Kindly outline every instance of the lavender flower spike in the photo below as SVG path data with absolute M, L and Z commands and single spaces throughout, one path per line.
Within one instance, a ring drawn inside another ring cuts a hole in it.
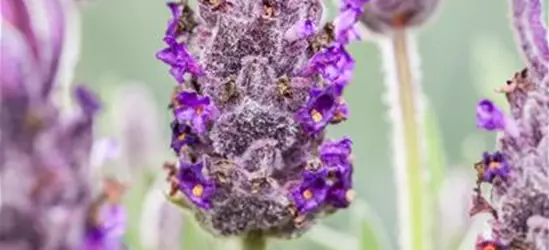
M 171 185 L 169 200 L 196 213 L 199 223 L 207 230 L 215 235 L 243 237 L 245 249 L 264 249 L 267 237 L 292 237 L 301 235 L 323 214 L 348 207 L 353 197 L 352 184 L 351 139 L 324 142 L 326 127 L 345 121 L 350 113 L 343 97 L 345 88 L 351 79 L 354 60 L 346 51 L 347 40 L 335 33 L 334 22 L 319 27 L 323 11 L 322 0 L 267 0 L 263 1 L 199 1 L 197 14 L 184 3 L 176 2 L 167 4 L 172 12 L 164 40 L 169 46 L 157 54 L 158 59 L 180 70 L 174 76 L 179 84 L 174 93 L 170 107 L 174 113 L 171 146 L 178 156 L 178 164 L 170 163 L 165 164 Z M 338 28 L 350 29 L 358 18 L 350 19 L 343 17 Z M 358 9 L 364 1 L 355 1 L 351 8 Z
M 517 249 L 540 250 L 548 249 L 549 243 L 549 180 L 549 139 L 548 135 L 549 119 L 547 112 L 549 105 L 549 98 L 547 70 L 547 49 L 549 45 L 546 38 L 546 29 L 539 19 L 542 15 L 541 1 L 535 0 L 511 0 L 512 13 L 519 44 L 522 48 L 526 59 L 527 69 L 515 74 L 512 80 L 508 81 L 501 91 L 506 93 L 516 124 L 516 136 L 504 132 L 499 138 L 498 148 L 499 152 L 494 155 L 485 154 L 481 164 L 476 164 L 475 168 L 484 172 L 483 179 L 492 183 L 492 203 L 490 207 L 490 211 L 498 223 L 493 229 L 497 231 L 500 237 L 498 243 L 502 244 L 502 249 Z M 498 125 L 493 127 L 509 126 L 506 119 L 502 124 L 500 117 L 494 109 L 483 117 Z M 482 201 L 480 186 L 475 189 L 479 197 Z M 494 167 L 482 168 L 481 165 Z
M 81 85 L 70 89 L 71 96 L 75 99 L 75 108 L 66 113 L 57 106 L 58 94 L 66 77 L 65 73 L 74 70 L 71 62 L 74 53 L 71 42 L 78 39 L 78 34 L 73 34 L 72 24 L 78 23 L 75 17 L 76 3 L 71 0 L 41 0 L 11 1 L 2 1 L 1 15 L 2 35 L 0 39 L 1 46 L 0 79 L 0 173 L 2 184 L 2 203 L 0 209 L 0 219 L 2 226 L 0 233 L 0 249 L 80 249 L 85 243 L 86 223 L 87 211 L 92 202 L 89 174 L 90 153 L 93 139 L 93 121 L 101 107 L 99 100 L 88 90 Z

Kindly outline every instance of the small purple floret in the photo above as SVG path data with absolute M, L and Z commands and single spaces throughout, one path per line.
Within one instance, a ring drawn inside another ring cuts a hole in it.
M 351 166 L 348 162 L 347 164 L 339 165 L 335 167 L 331 167 L 329 171 L 330 173 L 330 189 L 327 198 L 327 203 L 336 208 L 345 208 L 349 206 L 351 201 L 350 201 L 348 196 L 349 192 L 352 188 L 352 173 L 353 171 Z
M 296 207 L 300 213 L 304 214 L 313 210 L 322 204 L 324 201 L 328 192 L 329 187 L 326 182 L 327 175 L 328 173 L 325 168 L 322 168 L 318 170 L 307 170 L 303 172 L 303 181 L 301 185 L 296 189 L 292 193 Z
M 487 99 L 484 99 L 479 102 L 477 106 L 477 111 L 476 115 L 477 121 L 477 126 L 486 130 L 492 131 L 497 130 L 504 130 L 506 125 L 505 120 L 505 116 L 501 110 L 491 101 Z
M 213 182 L 209 180 L 203 175 L 202 170 L 204 166 L 203 160 L 193 164 L 182 161 L 180 161 L 180 171 L 178 174 L 177 178 L 180 183 L 179 188 L 194 204 L 203 209 L 207 209 L 211 208 L 211 198 L 215 191 L 215 186 Z
M 166 37 L 176 37 L 180 34 L 178 34 L 178 29 L 179 21 L 182 15 L 180 8 L 182 6 L 178 3 L 174 2 L 171 2 L 166 4 L 169 8 L 172 14 L 172 18 L 168 21 L 168 25 L 165 33 Z
M 486 182 L 492 182 L 496 177 L 504 179 L 510 174 L 510 168 L 502 153 L 500 152 L 496 152 L 492 154 L 485 152 L 483 155 L 483 163 L 486 168 L 482 179 Z
M 351 80 L 353 70 L 355 62 L 351 56 L 342 45 L 336 44 L 317 53 L 309 62 L 309 64 L 302 73 L 304 75 L 309 75 L 319 73 L 326 79 L 334 83 L 345 85 Z
M 296 113 L 296 118 L 300 123 L 307 134 L 313 135 L 322 131 L 326 126 L 329 123 L 333 120 L 337 111 L 346 110 L 346 108 L 341 106 L 347 104 L 338 102 L 340 99 L 338 87 L 334 86 L 329 86 L 322 90 L 316 89 L 311 89 L 309 100 L 306 106 Z
M 125 209 L 119 204 L 104 203 L 99 210 L 98 215 L 100 221 L 100 225 L 91 225 L 86 229 L 85 234 L 84 247 L 83 245 L 82 250 L 119 250 L 123 243 L 123 237 L 126 231 L 127 225 L 127 221 L 126 219 L 127 215 Z
M 190 126 L 173 121 L 171 124 L 172 137 L 171 144 L 171 148 L 175 151 L 173 152 L 179 153 L 183 147 L 183 146 L 188 145 L 192 145 L 198 141 L 198 139 L 196 135 L 192 132 L 192 128 Z
M 210 98 L 206 96 L 204 98 L 195 92 L 182 91 L 178 95 L 175 100 L 176 104 L 174 108 L 174 113 L 176 118 L 179 122 L 189 124 L 199 135 L 207 131 L 207 126 L 208 122 L 213 120 L 217 114 L 217 110 Z
M 203 74 L 203 70 L 198 63 L 192 56 L 183 43 L 179 43 L 172 37 L 165 37 L 165 41 L 168 45 L 168 47 L 163 49 L 156 54 L 156 58 L 162 61 L 167 64 L 171 66 L 170 73 L 179 83 L 183 83 L 185 74 L 189 73 L 194 76 L 198 76 Z
M 350 5 L 346 5 L 341 11 L 340 15 L 336 18 L 334 22 L 335 26 L 336 39 L 339 43 L 343 44 L 347 44 L 351 41 L 355 40 L 359 40 L 359 36 L 357 32 L 354 27 L 357 22 L 359 18 L 363 13 L 363 9 L 360 5 L 358 7 Z
M 320 147 L 320 158 L 322 162 L 329 166 L 334 166 L 345 165 L 351 163 L 349 158 L 351 154 L 352 150 L 351 151 L 352 142 L 349 137 L 345 137 L 338 141 L 332 141 L 324 143 Z
M 78 86 L 75 90 L 75 94 L 76 100 L 84 113 L 87 115 L 92 115 L 99 111 L 101 107 L 101 105 L 97 97 L 90 90 L 83 86 Z

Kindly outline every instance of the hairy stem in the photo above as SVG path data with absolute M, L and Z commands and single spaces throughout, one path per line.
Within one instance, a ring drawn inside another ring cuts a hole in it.
M 416 118 L 417 109 L 415 91 L 412 85 L 412 76 L 406 41 L 405 29 L 396 30 L 393 40 L 393 46 L 395 53 L 395 57 L 399 87 L 399 102 L 401 109 L 406 152 L 406 170 L 409 188 L 408 189 L 410 199 L 409 203 L 411 226 L 416 228 L 411 230 L 411 242 L 412 249 L 423 249 L 423 240 L 422 230 L 416 229 L 423 229 L 422 218 L 415 216 L 423 213 L 422 208 L 422 196 L 415 191 L 422 190 L 421 169 L 420 171 L 421 163 L 419 132 L 420 127 Z
M 256 233 L 252 232 L 242 238 L 242 250 L 266 250 L 267 248 L 267 239 L 260 233 Z
M 381 40 L 381 45 L 385 67 L 388 103 L 390 117 L 393 128 L 392 134 L 393 144 L 393 152 L 395 164 L 395 183 L 397 187 L 397 205 L 399 212 L 398 220 L 400 249 L 407 250 L 425 250 L 431 247 L 428 243 L 427 223 L 424 219 L 428 200 L 426 187 L 428 186 L 423 177 L 423 165 L 426 164 L 425 153 L 426 140 L 421 139 L 424 133 L 422 118 L 421 93 L 418 86 L 414 85 L 417 77 L 414 73 L 419 70 L 412 67 L 417 64 L 409 50 L 406 30 L 400 29 L 395 31 L 392 37 Z

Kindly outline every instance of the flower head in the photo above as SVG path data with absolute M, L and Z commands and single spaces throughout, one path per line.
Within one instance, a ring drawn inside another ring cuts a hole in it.
M 334 45 L 319 52 L 310 60 L 309 64 L 302 74 L 309 75 L 315 73 L 321 74 L 324 78 L 332 83 L 346 85 L 350 80 L 355 62 L 342 45 Z
M 503 130 L 505 127 L 505 117 L 502 111 L 490 100 L 484 99 L 479 102 L 477 106 L 477 126 L 490 131 L 495 130 Z
M 320 169 L 318 170 L 308 170 L 303 173 L 303 179 L 301 184 L 292 194 L 296 207 L 300 213 L 306 213 L 320 206 L 324 201 L 326 197 L 329 187 L 326 182 L 327 174 L 328 173 L 326 169 Z
M 483 176 L 483 180 L 487 182 L 492 182 L 496 177 L 504 179 L 509 175 L 510 169 L 502 153 L 496 152 L 492 154 L 485 152 L 483 155 L 483 163 L 485 167 L 484 175 Z
M 344 47 L 348 41 L 336 37 L 333 22 L 318 30 L 324 9 L 320 0 L 289 1 L 271 0 L 266 1 L 199 1 L 199 12 L 183 12 L 189 7 L 181 3 L 171 4 L 169 9 L 177 11 L 168 25 L 165 40 L 169 46 L 157 55 L 158 59 L 180 70 L 175 74 L 180 86 L 172 101 L 174 115 L 172 147 L 185 162 L 170 168 L 171 196 L 180 193 L 200 219 L 199 223 L 217 235 L 240 236 L 249 232 L 263 232 L 275 237 L 289 237 L 301 234 L 323 213 L 347 207 L 352 196 L 350 152 L 350 139 L 323 144 L 325 127 L 345 121 L 350 114 L 343 98 L 344 89 L 350 80 L 354 62 Z M 176 19 L 182 24 L 189 20 L 196 20 L 196 25 L 181 32 L 173 32 Z M 355 21 L 340 18 L 343 29 L 350 29 Z M 320 168 L 303 167 L 311 162 L 320 162 Z M 191 72 L 183 77 L 181 72 Z
M 170 74 L 181 84 L 184 80 L 184 76 L 188 73 L 194 76 L 202 74 L 202 70 L 195 59 L 191 56 L 189 52 L 183 43 L 178 42 L 172 37 L 166 37 L 165 41 L 169 46 L 156 54 L 157 58 L 170 66 Z
M 345 119 L 346 103 L 341 103 L 338 94 L 338 86 L 329 86 L 323 90 L 315 89 L 311 89 L 309 100 L 306 106 L 296 113 L 296 120 L 298 120 L 305 131 L 310 134 L 316 134 L 323 130 L 328 124 L 334 120 L 338 114 Z
M 208 122 L 212 121 L 215 117 L 217 113 L 217 109 L 208 97 L 203 97 L 195 92 L 189 92 L 183 91 L 176 95 L 174 102 L 174 115 L 179 122 L 188 124 L 191 128 L 199 134 L 204 133 L 207 129 Z
M 211 208 L 211 196 L 214 194 L 215 188 L 214 184 L 205 177 L 202 172 L 205 163 L 201 161 L 193 164 L 192 163 L 180 162 L 181 165 L 179 169 L 179 173 L 177 174 L 177 178 L 179 182 L 179 187 L 182 192 L 196 205 L 200 208 L 207 209 Z
M 189 125 L 182 124 L 176 121 L 171 122 L 172 135 L 171 148 L 177 153 L 181 152 L 182 148 L 187 145 L 188 146 L 189 146 L 197 142 L 198 142 L 198 140 L 197 136 Z
M 352 142 L 347 136 L 341 140 L 328 142 L 320 146 L 320 157 L 321 161 L 330 166 L 339 166 L 346 165 L 350 163 L 350 159 Z

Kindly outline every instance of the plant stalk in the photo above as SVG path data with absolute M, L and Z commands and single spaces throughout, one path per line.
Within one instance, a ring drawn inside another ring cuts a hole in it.
M 425 162 L 422 160 L 420 135 L 421 127 L 419 123 L 417 115 L 419 111 L 418 100 L 416 94 L 417 90 L 414 89 L 410 57 L 407 45 L 406 30 L 404 28 L 395 30 L 394 36 L 392 40 L 392 45 L 396 67 L 398 104 L 400 111 L 399 118 L 402 122 L 400 134 L 404 137 L 404 145 L 400 145 L 404 151 L 405 164 L 404 175 L 406 185 L 405 190 L 400 190 L 406 192 L 406 204 L 398 204 L 398 206 L 406 206 L 407 211 L 404 220 L 408 220 L 408 228 L 403 230 L 408 234 L 405 238 L 407 242 L 402 242 L 404 248 L 415 250 L 422 250 L 426 249 L 424 234 L 425 227 L 423 218 L 424 212 L 424 199 L 423 194 L 424 188 L 422 176 L 422 164 Z
M 242 238 L 242 250 L 267 250 L 267 239 L 260 233 L 256 233 L 252 232 Z

